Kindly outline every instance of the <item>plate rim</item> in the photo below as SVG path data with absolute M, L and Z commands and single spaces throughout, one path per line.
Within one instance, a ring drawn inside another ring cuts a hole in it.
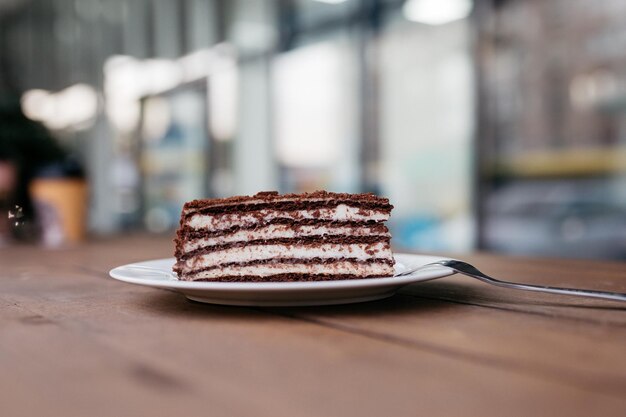
M 446 277 L 455 274 L 451 269 L 441 266 L 435 266 L 431 269 L 425 269 L 406 276 L 398 277 L 379 277 L 358 279 L 294 282 L 236 282 L 182 281 L 174 279 L 135 277 L 130 277 L 123 273 L 124 268 L 131 268 L 135 266 L 145 266 L 160 262 L 174 262 L 176 258 L 170 257 L 135 262 L 118 266 L 109 270 L 109 276 L 115 280 L 132 284 L 160 288 L 180 290 L 233 291 L 293 291 L 331 289 L 344 289 L 366 287 L 389 286 L 389 285 L 402 286 L 417 282 Z M 429 262 L 451 258 L 443 256 L 394 252 L 394 258 L 403 257 L 429 259 Z

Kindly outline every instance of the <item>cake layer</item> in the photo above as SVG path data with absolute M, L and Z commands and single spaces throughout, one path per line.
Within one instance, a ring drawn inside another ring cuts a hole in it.
M 294 238 L 277 238 L 225 243 L 221 245 L 200 247 L 190 252 L 182 253 L 182 248 L 177 248 L 176 255 L 180 261 L 203 254 L 234 248 L 243 247 L 253 245 L 285 245 L 290 246 L 296 244 L 303 246 L 326 244 L 338 244 L 342 245 L 359 244 L 364 244 L 389 243 L 389 237 L 372 235 L 366 236 L 360 236 L 340 235 L 338 236 L 313 236 Z
M 292 200 L 272 202 L 262 201 L 254 201 L 238 204 L 214 206 L 199 208 L 185 213 L 185 216 L 190 216 L 196 214 L 211 214 L 242 213 L 248 211 L 257 211 L 267 209 L 282 211 L 314 210 L 318 209 L 331 208 L 341 205 L 347 205 L 367 210 L 377 210 L 390 211 L 390 205 L 384 202 L 351 200 L 340 201 L 332 200 L 321 200 L 314 199 L 310 200 Z
M 200 278 L 192 281 L 235 282 L 262 282 L 266 283 L 277 282 L 299 282 L 345 280 L 376 278 L 383 278 L 389 275 L 362 275 L 340 274 L 295 274 L 297 273 L 285 274 L 278 274 L 265 276 L 245 275 L 237 275 L 227 276 L 223 275 L 215 279 Z
M 200 229 L 212 231 L 229 229 L 235 227 L 250 227 L 258 225 L 266 224 L 278 219 L 296 221 L 310 219 L 315 219 L 327 221 L 346 222 L 382 222 L 389 219 L 389 211 L 381 210 L 368 210 L 356 207 L 347 206 L 343 204 L 333 208 L 325 208 L 312 210 L 278 211 L 267 209 L 252 212 L 248 212 L 237 214 L 195 214 L 189 217 L 182 225 L 192 229 Z
M 252 229 L 239 229 L 229 234 L 210 237 L 187 238 L 183 243 L 180 249 L 183 255 L 201 248 L 212 246 L 216 246 L 239 242 L 245 242 L 274 239 L 295 239 L 312 237 L 339 236 L 343 235 L 360 237 L 369 236 L 390 237 L 388 230 L 385 226 L 379 224 L 359 226 L 342 226 L 340 224 L 333 226 L 332 224 L 319 226 L 315 225 L 281 224 L 272 224 Z
M 335 193 L 324 191 L 318 191 L 310 193 L 280 195 L 276 192 L 260 192 L 253 196 L 238 196 L 220 199 L 216 199 L 194 200 L 185 204 L 181 215 L 186 216 L 192 213 L 204 211 L 215 211 L 214 209 L 242 211 L 253 205 L 266 204 L 277 205 L 287 203 L 305 204 L 328 203 L 333 205 L 351 203 L 353 202 L 359 205 L 375 205 L 381 208 L 391 210 L 392 206 L 389 203 L 388 199 L 379 197 L 370 193 L 360 194 Z
M 177 230 L 177 239 L 182 240 L 191 240 L 203 238 L 223 236 L 240 231 L 245 230 L 249 231 L 258 229 L 270 225 L 286 225 L 294 229 L 298 229 L 304 226 L 327 227 L 341 227 L 360 228 L 367 227 L 374 234 L 381 234 L 389 233 L 389 231 L 383 222 L 342 222 L 329 220 L 307 219 L 302 219 L 297 221 L 290 219 L 275 219 L 266 225 L 256 224 L 248 226 L 234 226 L 230 228 L 220 230 L 194 229 L 184 225 Z
M 339 279 L 363 277 L 388 276 L 393 274 L 393 266 L 386 263 L 366 263 L 343 260 L 329 263 L 270 263 L 258 265 L 233 265 L 196 272 L 185 275 L 182 279 L 191 280 L 217 280 L 234 281 L 236 277 L 245 277 L 247 281 L 252 277 L 259 277 L 266 281 L 270 281 L 268 277 L 275 276 L 280 277 L 281 281 L 285 280 L 285 275 L 297 274 L 301 276 L 309 275 L 323 276 L 327 278 Z
M 188 273 L 194 270 L 203 269 L 224 264 L 244 263 L 270 259 L 311 259 L 315 258 L 328 259 L 348 258 L 363 261 L 375 258 L 384 259 L 393 259 L 388 242 L 379 242 L 377 243 L 342 244 L 335 243 L 331 244 L 318 243 L 310 244 L 252 244 L 247 246 L 227 248 L 197 255 L 188 259 L 178 261 L 175 268 L 184 274 Z

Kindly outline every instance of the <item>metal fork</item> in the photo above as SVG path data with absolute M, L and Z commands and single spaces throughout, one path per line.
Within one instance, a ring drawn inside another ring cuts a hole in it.
M 510 282 L 496 279 L 485 274 L 472 265 L 462 261 L 449 259 L 451 260 L 443 260 L 423 265 L 395 274 L 394 277 L 406 276 L 420 270 L 435 266 L 444 266 L 456 272 L 479 280 L 489 284 L 501 287 L 522 290 L 584 297 L 588 297 L 618 301 L 626 301 L 626 293 L 620 293 L 594 290 L 535 285 Z

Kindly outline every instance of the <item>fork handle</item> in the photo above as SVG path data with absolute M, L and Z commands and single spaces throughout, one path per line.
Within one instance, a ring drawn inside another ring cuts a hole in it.
M 572 296 L 587 297 L 617 301 L 626 301 L 626 294 L 622 293 L 584 289 L 580 289 L 559 287 L 545 286 L 526 284 L 521 284 L 493 279 L 475 275 L 464 272 L 458 271 L 459 273 L 473 277 L 482 281 L 496 286 L 521 290 L 566 295 Z
M 587 297 L 617 301 L 626 301 L 626 294 L 622 293 L 593 290 L 547 286 L 517 283 L 496 279 L 486 275 L 471 265 L 461 261 L 452 260 L 448 260 L 434 263 L 448 267 L 458 273 L 475 278 L 489 284 L 501 287 L 529 291 L 549 293 L 582 297 Z

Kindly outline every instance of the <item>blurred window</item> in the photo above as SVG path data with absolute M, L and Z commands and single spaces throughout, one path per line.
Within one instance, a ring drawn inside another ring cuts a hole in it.
M 481 165 L 480 243 L 483 248 L 505 252 L 573 257 L 626 259 L 626 175 L 626 74 L 623 50 L 626 43 L 626 3 L 621 1 L 596 2 L 593 6 L 583 1 L 550 1 L 527 0 L 500 2 L 495 6 L 482 8 L 477 23 L 480 29 L 478 41 L 482 122 L 479 126 Z
M 274 128 L 276 156 L 283 174 L 283 189 L 291 191 L 309 191 L 315 189 L 326 189 L 348 191 L 358 190 L 359 182 L 358 165 L 357 108 L 356 104 L 357 86 L 356 62 L 350 38 L 346 32 L 336 31 L 336 36 L 326 36 L 322 39 L 313 39 L 301 46 L 279 55 L 274 59 L 272 84 L 274 93 Z
M 383 191 L 391 200 L 395 207 L 391 224 L 395 244 L 401 247 L 425 250 L 446 250 L 463 251 L 471 248 L 474 240 L 474 227 L 472 214 L 472 143 L 474 108 L 472 59 L 470 48 L 470 28 L 467 19 L 436 26 L 408 22 L 399 12 L 390 15 L 380 40 L 380 106 L 381 158 L 380 173 Z
M 209 159 L 210 143 L 208 139 L 207 124 L 206 91 L 195 86 L 179 87 L 180 88 L 164 94 L 149 97 L 143 100 L 142 144 L 141 163 L 143 178 L 143 205 L 144 223 L 147 229 L 153 232 L 163 232 L 172 228 L 177 224 L 181 208 L 184 202 L 210 195 L 208 179 L 210 168 Z

